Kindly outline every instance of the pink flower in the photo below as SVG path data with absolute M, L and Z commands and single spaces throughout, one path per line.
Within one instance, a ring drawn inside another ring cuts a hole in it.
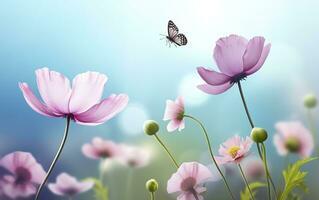
M 170 132 L 172 132 L 176 130 L 177 129 L 179 129 L 180 132 L 185 127 L 184 118 L 184 102 L 182 97 L 178 97 L 175 101 L 175 102 L 171 100 L 168 100 L 167 99 L 165 112 L 163 120 L 170 120 L 169 124 L 167 126 L 167 130 Z
M 41 183 L 45 177 L 46 173 L 42 167 L 35 159 L 30 153 L 22 152 L 18 151 L 9 154 L 3 157 L 0 161 L 0 166 L 4 168 L 10 172 L 10 175 L 5 175 L 1 181 L 2 191 L 4 195 L 11 198 L 11 199 L 15 199 L 21 197 L 28 197 L 36 193 L 36 185 Z
M 98 137 L 93 138 L 93 139 L 91 144 L 84 144 L 82 147 L 82 153 L 89 158 L 96 159 L 114 158 L 115 157 L 119 155 L 121 150 L 119 146 L 113 142 L 108 140 L 104 140 Z
M 207 190 L 206 189 L 203 185 L 208 180 L 212 178 L 212 174 L 207 167 L 199 163 L 195 162 L 184 162 L 179 168 L 176 173 L 174 173 L 168 181 L 167 186 L 167 192 L 169 193 L 173 193 L 178 192 L 181 194 L 176 198 L 179 200 L 195 200 L 197 199 L 194 197 L 194 193 L 198 198 L 198 199 L 202 200 L 203 198 L 200 194 Z
M 218 164 L 222 164 L 231 163 L 239 164 L 242 160 L 244 158 L 248 155 L 250 149 L 253 142 L 252 141 L 249 137 L 246 137 L 246 139 L 240 138 L 240 136 L 236 135 L 234 137 L 230 138 L 221 145 L 220 144 L 219 152 L 220 156 L 216 156 L 215 158 L 218 163 Z
M 257 36 L 249 40 L 249 41 L 243 37 L 235 35 L 230 35 L 230 36 L 219 39 L 216 43 L 214 51 L 214 58 L 218 67 L 221 72 L 216 72 L 216 71 L 207 69 L 203 67 L 198 67 L 197 70 L 202 79 L 207 83 L 197 87 L 203 91 L 210 94 L 219 94 L 224 92 L 230 88 L 233 84 L 241 80 L 254 73 L 260 69 L 264 63 L 269 53 L 271 45 L 269 43 L 264 47 L 265 38 Z
M 91 189 L 94 185 L 95 184 L 91 181 L 84 181 L 80 182 L 74 177 L 73 177 L 66 173 L 63 173 L 59 175 L 56 180 L 56 183 L 52 183 L 48 184 L 48 188 L 49 188 L 51 192 L 57 195 L 63 196 L 67 196 L 71 197 L 80 193 L 86 192 L 87 191 Z
M 279 154 L 282 155 L 286 155 L 289 153 L 288 152 L 300 154 L 298 155 L 302 157 L 310 157 L 314 148 L 314 142 L 313 137 L 309 130 L 304 127 L 301 122 L 297 121 L 293 121 L 291 122 L 279 122 L 275 125 L 277 132 L 277 133 L 274 137 L 274 143 L 276 147 Z
M 122 151 L 121 154 L 118 159 L 120 162 L 121 163 L 127 166 L 135 168 L 139 168 L 147 166 L 149 164 L 151 156 L 150 152 L 143 148 L 132 146 L 122 144 L 121 147 Z
M 246 174 L 247 179 L 252 180 L 257 180 L 263 178 L 265 175 L 264 166 L 262 160 L 259 158 L 253 157 L 251 158 L 246 159 L 241 163 L 245 176 Z
M 113 94 L 107 98 L 102 100 L 101 99 L 103 91 L 107 79 L 106 75 L 95 72 L 88 72 L 77 75 L 73 80 L 72 89 L 70 85 L 70 81 L 63 75 L 55 71 L 51 71 L 47 68 L 44 68 L 36 70 L 36 74 L 38 89 L 44 103 L 38 100 L 38 99 L 29 87 L 27 83 L 18 83 L 26 101 L 33 110 L 45 116 L 58 117 L 63 117 L 70 116 L 76 123 L 87 125 L 96 125 L 101 124 L 115 116 L 118 113 L 124 109 L 128 102 L 128 96 L 124 94 L 117 95 Z

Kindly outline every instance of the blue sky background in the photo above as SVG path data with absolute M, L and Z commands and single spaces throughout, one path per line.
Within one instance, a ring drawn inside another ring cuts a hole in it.
M 50 180 L 54 180 L 56 174 L 65 171 L 78 177 L 97 176 L 97 162 L 86 159 L 81 153 L 80 146 L 95 136 L 99 136 L 117 141 L 148 146 L 154 153 L 152 164 L 147 168 L 134 171 L 134 187 L 130 189 L 130 199 L 148 198 L 143 184 L 150 176 L 159 179 L 161 185 L 159 194 L 161 198 L 174 199 L 174 195 L 165 195 L 166 181 L 173 171 L 166 156 L 153 140 L 143 135 L 141 127 L 144 120 L 149 118 L 160 120 L 162 127 L 161 136 L 182 160 L 198 160 L 206 149 L 200 131 L 196 125 L 187 120 L 185 132 L 177 134 L 168 134 L 165 130 L 166 123 L 162 122 L 166 99 L 173 99 L 180 94 L 185 97 L 187 113 L 197 116 L 206 124 L 212 138 L 215 152 L 218 144 L 234 134 L 248 135 L 250 130 L 236 86 L 220 96 L 211 96 L 203 94 L 195 88 L 201 82 L 196 72 L 196 66 L 216 67 L 211 54 L 217 38 L 234 33 L 250 38 L 256 35 L 262 35 L 273 45 L 270 54 L 263 68 L 243 83 L 244 91 L 254 120 L 257 126 L 266 127 L 271 137 L 267 143 L 274 173 L 279 183 L 284 161 L 277 154 L 272 144 L 273 126 L 277 121 L 295 119 L 304 121 L 305 115 L 302 105 L 302 97 L 309 92 L 318 93 L 318 67 L 319 21 L 317 15 L 318 1 L 299 1 L 277 0 L 264 1 L 244 0 L 240 1 L 228 0 L 178 0 L 174 1 L 120 0 L 115 1 L 97 0 L 75 0 L 35 1 L 3 0 L 0 4 L 0 65 L 1 69 L 0 88 L 1 93 L 0 116 L 0 156 L 18 150 L 32 152 L 41 163 L 47 168 L 56 150 L 64 128 L 64 120 L 44 117 L 31 110 L 24 100 L 18 86 L 18 81 L 25 81 L 36 91 L 34 70 L 45 66 L 62 73 L 72 79 L 76 74 L 90 70 L 108 74 L 109 80 L 105 88 L 105 96 L 114 93 L 127 93 L 130 97 L 129 107 L 122 113 L 107 123 L 96 127 L 88 127 L 71 124 L 70 137 L 59 164 Z M 169 48 L 159 34 L 166 34 L 167 21 L 171 19 L 188 38 L 189 42 L 185 47 Z M 110 171 L 107 181 L 110 186 L 113 199 L 124 199 L 122 188 L 127 180 L 126 169 L 117 168 Z M 317 175 L 309 177 L 313 189 L 307 199 L 313 199 L 318 193 L 314 186 L 319 183 Z M 222 183 L 214 183 L 209 194 L 214 198 L 214 190 L 223 190 Z M 313 174 L 317 174 L 318 163 L 313 163 L 309 168 Z M 234 177 L 232 181 L 239 191 L 243 184 Z M 46 196 L 47 200 L 58 199 L 47 192 Z M 81 198 L 88 199 L 93 194 L 87 193 Z M 161 169 L 164 162 L 168 169 Z

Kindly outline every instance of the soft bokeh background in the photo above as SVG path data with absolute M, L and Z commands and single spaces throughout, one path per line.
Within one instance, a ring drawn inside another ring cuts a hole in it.
M 162 120 L 166 99 L 173 99 L 180 94 L 184 96 L 187 104 L 187 112 L 203 120 L 208 129 L 216 152 L 219 143 L 236 133 L 246 136 L 250 130 L 236 86 L 220 96 L 204 95 L 196 89 L 196 85 L 201 82 L 195 70 L 197 66 L 217 67 L 212 59 L 212 49 L 216 40 L 220 37 L 235 33 L 249 38 L 256 35 L 263 35 L 272 45 L 271 52 L 263 68 L 245 81 L 243 85 L 252 116 L 257 125 L 267 128 L 271 136 L 267 142 L 272 171 L 278 186 L 282 183 L 281 170 L 284 166 L 284 160 L 278 156 L 272 144 L 272 136 L 274 132 L 274 123 L 280 120 L 296 119 L 305 121 L 305 112 L 302 105 L 302 98 L 306 93 L 318 91 L 318 68 L 319 20 L 317 16 L 318 1 L 299 1 L 277 0 L 264 1 L 246 0 L 163 0 L 159 1 L 137 0 L 59 0 L 37 1 L 2 0 L 0 4 L 0 64 L 1 68 L 0 89 L 1 93 L 0 116 L 0 155 L 19 150 L 32 152 L 39 162 L 48 168 L 62 136 L 65 121 L 42 116 L 36 113 L 26 104 L 18 87 L 18 81 L 26 81 L 36 91 L 34 71 L 38 68 L 45 66 L 65 74 L 71 79 L 76 74 L 90 70 L 98 71 L 107 74 L 109 78 L 104 94 L 125 92 L 130 96 L 130 104 L 125 111 L 107 123 L 96 127 L 88 127 L 72 124 L 69 140 L 50 180 L 54 181 L 57 174 L 64 171 L 81 178 L 98 175 L 98 162 L 87 159 L 81 154 L 81 145 L 90 141 L 92 137 L 97 136 L 121 142 L 145 146 L 153 152 L 152 163 L 148 167 L 132 171 L 133 183 L 128 183 L 129 173 L 126 168 L 116 166 L 106 172 L 106 180 L 111 192 L 111 200 L 128 199 L 148 199 L 148 194 L 144 187 L 145 181 L 152 177 L 159 180 L 160 186 L 157 199 L 175 199 L 175 195 L 166 195 L 166 182 L 175 169 L 154 139 L 143 135 L 141 127 L 145 119 L 151 118 L 161 121 L 161 136 L 174 152 L 179 161 L 199 160 L 204 163 L 209 164 L 206 154 L 206 147 L 199 128 L 192 121 L 187 121 L 186 128 L 182 133 L 168 134 L 165 130 L 165 124 Z M 167 23 L 169 19 L 173 20 L 188 38 L 189 42 L 185 47 L 169 48 L 159 34 L 166 34 Z M 304 199 L 317 199 L 319 191 L 318 161 L 307 166 L 311 174 L 308 178 L 310 192 Z M 220 181 L 209 185 L 208 199 L 228 199 L 227 193 Z M 237 192 L 243 188 L 243 184 L 239 176 L 228 176 Z M 46 191 L 42 198 L 47 200 L 60 199 Z M 92 199 L 92 193 L 89 192 L 75 199 Z

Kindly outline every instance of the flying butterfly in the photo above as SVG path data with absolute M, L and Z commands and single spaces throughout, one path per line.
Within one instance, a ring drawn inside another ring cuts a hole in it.
M 169 20 L 168 25 L 168 35 L 166 37 L 168 43 L 171 44 L 177 45 L 179 46 L 183 46 L 187 44 L 187 39 L 185 35 L 180 33 L 178 28 L 174 23 L 173 21 Z

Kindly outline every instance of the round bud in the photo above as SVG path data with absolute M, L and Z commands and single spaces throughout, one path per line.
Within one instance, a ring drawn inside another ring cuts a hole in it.
M 290 137 L 292 138 L 288 138 L 285 143 L 285 147 L 289 150 L 289 152 L 295 153 L 299 151 L 300 147 L 300 143 L 296 138 Z
M 148 120 L 144 122 L 144 128 L 143 128 L 145 133 L 148 135 L 155 135 L 159 130 L 159 126 L 157 122 L 153 120 Z
M 317 100 L 316 96 L 312 94 L 309 94 L 305 96 L 304 99 L 304 106 L 308 108 L 312 108 L 316 107 L 317 101 Z
M 150 192 L 154 192 L 158 190 L 158 183 L 155 179 L 151 179 L 147 181 L 146 184 L 146 189 Z
M 262 128 L 261 128 L 256 127 L 252 129 L 250 136 L 253 141 L 257 143 L 261 143 L 263 142 L 267 139 L 268 135 L 266 130 Z

